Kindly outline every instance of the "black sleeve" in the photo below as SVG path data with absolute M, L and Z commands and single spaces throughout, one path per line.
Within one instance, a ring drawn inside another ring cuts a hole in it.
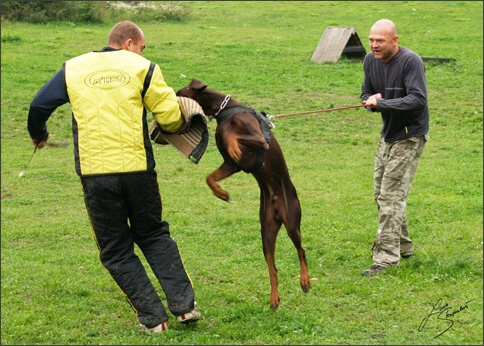
M 39 142 L 47 138 L 49 134 L 47 130 L 46 122 L 55 109 L 69 101 L 66 84 L 64 66 L 37 92 L 37 93 L 31 103 L 28 116 L 28 123 L 27 128 L 32 139 Z
M 364 79 L 362 84 L 360 98 L 362 102 L 365 101 L 371 96 L 377 93 L 371 81 L 370 74 L 370 56 L 374 53 L 370 52 L 365 56 L 363 68 L 364 72 Z M 370 107 L 366 107 L 368 111 L 374 112 L 377 110 L 375 109 Z

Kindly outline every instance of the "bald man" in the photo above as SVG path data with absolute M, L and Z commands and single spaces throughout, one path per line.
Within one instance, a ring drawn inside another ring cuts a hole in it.
M 362 86 L 361 101 L 369 111 L 381 113 L 383 125 L 381 129 L 374 166 L 374 198 L 377 204 L 379 213 L 379 225 L 372 249 L 373 265 L 361 274 L 367 276 L 374 276 L 390 266 L 399 266 L 401 258 L 407 258 L 413 255 L 414 247 L 409 235 L 406 213 L 406 201 L 419 161 L 429 136 L 429 116 L 425 70 L 422 59 L 414 52 L 398 45 L 399 38 L 395 24 L 391 20 L 383 19 L 378 21 L 370 28 L 369 41 L 371 50 L 364 59 L 364 80 Z

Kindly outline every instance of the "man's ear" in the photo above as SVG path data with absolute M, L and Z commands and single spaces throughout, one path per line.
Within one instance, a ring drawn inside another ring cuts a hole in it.
M 132 39 L 130 38 L 125 41 L 124 42 L 122 46 L 122 49 L 126 50 L 131 51 L 132 46 L 134 43 Z

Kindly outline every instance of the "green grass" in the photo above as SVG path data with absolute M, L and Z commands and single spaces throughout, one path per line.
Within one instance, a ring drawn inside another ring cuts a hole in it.
M 69 141 L 68 148 L 46 147 L 35 154 L 22 178 L 17 177 L 33 152 L 25 126 L 29 104 L 36 92 L 68 58 L 103 47 L 113 23 L 77 25 L 71 23 L 23 24 L 2 21 L 1 71 L 2 173 L 1 344 L 483 344 L 482 263 L 482 100 L 482 2 L 190 2 L 191 15 L 182 22 L 139 23 L 148 39 L 144 56 L 160 64 L 167 83 L 177 90 L 194 78 L 259 110 L 275 115 L 359 104 L 363 63 L 344 59 L 335 64 L 317 64 L 309 61 L 326 26 L 354 26 L 366 49 L 368 29 L 379 18 L 391 18 L 398 26 L 401 44 L 426 57 L 455 58 L 455 64 L 426 63 L 432 131 L 407 203 L 411 235 L 416 247 L 415 255 L 381 276 L 370 279 L 360 275 L 371 263 L 371 245 L 377 229 L 377 211 L 373 199 L 372 170 L 381 117 L 359 109 L 275 119 L 274 133 L 282 147 L 303 208 L 302 232 L 313 288 L 306 294 L 299 288 L 297 254 L 282 228 L 276 250 L 282 304 L 276 312 L 270 311 L 268 271 L 262 253 L 258 220 L 259 192 L 254 178 L 242 172 L 222 182 L 233 198 L 229 204 L 215 198 L 205 183 L 205 177 L 222 163 L 213 138 L 215 122 L 209 123 L 211 137 L 207 151 L 197 166 L 168 146 L 155 148 L 164 212 L 194 284 L 203 319 L 197 325 L 181 326 L 171 315 L 167 332 L 160 336 L 140 333 L 133 311 L 100 263 L 84 205 L 80 180 L 74 173 L 69 104 L 58 109 L 48 122 L 52 141 Z M 468 307 L 455 314 L 453 328 L 436 338 L 449 324 L 433 316 L 422 331 L 418 327 L 440 298 L 455 310 L 468 303 Z

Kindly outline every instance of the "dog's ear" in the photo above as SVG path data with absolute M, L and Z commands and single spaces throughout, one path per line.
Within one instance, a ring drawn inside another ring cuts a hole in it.
M 189 88 L 191 88 L 198 91 L 203 91 L 207 86 L 202 82 L 198 80 L 194 79 L 192 79 L 191 84 L 190 82 Z

